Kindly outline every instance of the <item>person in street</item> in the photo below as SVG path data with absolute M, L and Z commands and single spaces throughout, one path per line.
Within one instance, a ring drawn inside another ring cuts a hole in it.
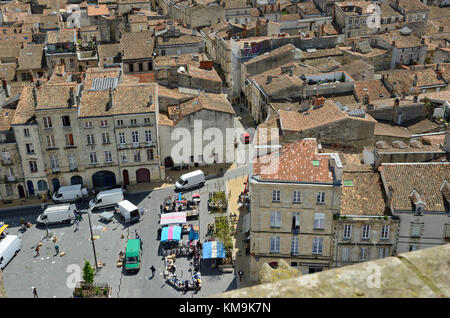
M 151 279 L 152 278 L 153 278 L 155 274 L 156 269 L 155 269 L 153 265 L 150 267 L 150 269 L 152 273 Z
M 76 231 L 80 230 L 79 229 L 79 222 L 78 215 L 75 220 L 76 228 L 75 232 Z
M 34 287 L 32 287 L 33 291 L 33 294 L 34 298 L 39 298 L 37 293 L 37 289 Z
M 242 278 L 244 274 L 242 270 L 240 269 L 238 273 L 240 278 L 240 281 L 242 281 Z
M 59 246 L 57 245 L 55 245 L 55 252 L 56 254 L 54 255 L 58 255 L 59 253 Z
M 40 254 L 40 247 L 38 244 L 35 249 L 36 253 L 36 256 L 39 256 Z

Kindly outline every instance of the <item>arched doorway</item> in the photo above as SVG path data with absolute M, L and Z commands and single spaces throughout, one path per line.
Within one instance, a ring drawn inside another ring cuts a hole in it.
M 124 185 L 129 185 L 129 175 L 128 170 L 123 170 L 123 181 Z
M 171 157 L 169 156 L 170 157 L 166 157 L 164 160 L 164 164 L 167 169 L 167 167 L 171 167 L 175 164 L 174 163 Z
M 71 179 L 71 185 L 82 184 L 83 184 L 83 181 L 81 176 L 72 176 Z
M 151 182 L 150 181 L 150 172 L 148 169 L 144 168 L 141 168 L 136 171 L 136 175 L 137 183 Z
M 52 179 L 53 188 L 53 192 L 56 193 L 60 187 L 60 182 L 58 178 L 53 178 L 55 179 Z
M 109 171 L 101 171 L 97 172 L 92 175 L 93 187 L 96 188 L 110 187 L 116 184 L 116 178 L 114 173 Z
M 22 185 L 18 185 L 18 190 L 19 196 L 20 198 L 24 198 L 25 196 L 25 191 L 23 186 Z
M 34 195 L 35 193 L 33 182 L 30 180 L 28 180 L 27 183 L 28 192 L 30 196 Z
M 48 190 L 48 186 L 46 181 L 44 180 L 40 180 L 37 182 L 38 188 L 39 191 L 43 191 Z

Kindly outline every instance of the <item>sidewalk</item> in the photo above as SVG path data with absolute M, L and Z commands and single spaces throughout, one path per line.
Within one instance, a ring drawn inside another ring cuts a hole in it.
M 35 198 L 22 198 L 24 199 L 20 199 L 10 200 L 13 202 L 8 203 L 0 202 L 0 211 L 19 207 L 27 207 L 36 206 L 40 205 L 44 203 L 49 203 L 53 202 L 50 200 L 46 200 Z
M 238 201 L 239 195 L 244 189 L 244 183 L 247 178 L 246 176 L 234 179 L 227 182 L 227 193 L 230 193 L 228 204 L 228 209 L 230 214 L 236 214 L 238 222 L 237 221 L 236 228 L 235 237 L 233 240 L 234 248 L 233 252 L 235 259 L 235 274 L 238 288 L 248 287 L 256 285 L 256 283 L 250 282 L 249 278 L 250 268 L 250 255 L 245 255 L 245 249 L 246 245 L 244 241 L 243 224 L 243 217 L 249 213 L 247 208 L 238 208 Z M 238 273 L 241 269 L 244 274 L 241 282 Z

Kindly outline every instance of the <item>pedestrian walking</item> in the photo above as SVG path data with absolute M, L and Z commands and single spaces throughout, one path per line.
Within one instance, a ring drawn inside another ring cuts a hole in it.
M 74 231 L 78 231 L 79 229 L 79 222 L 78 215 L 76 219 L 75 218 L 76 230 Z
M 59 246 L 57 245 L 55 245 L 55 250 L 56 254 L 54 255 L 58 255 L 59 253 Z
M 242 278 L 244 274 L 242 270 L 240 269 L 238 273 L 240 278 L 240 281 L 242 281 Z
M 38 244 L 35 249 L 36 253 L 36 256 L 39 256 L 40 254 L 40 245 Z
M 153 265 L 150 267 L 150 269 L 152 273 L 152 279 L 154 277 L 156 269 L 155 269 Z
M 142 250 L 143 247 L 143 242 L 138 233 L 136 229 L 135 228 L 135 232 L 136 240 L 137 238 L 140 242 L 140 246 Z
M 33 291 L 33 294 L 34 298 L 39 298 L 37 293 L 37 289 L 34 287 L 32 287 Z

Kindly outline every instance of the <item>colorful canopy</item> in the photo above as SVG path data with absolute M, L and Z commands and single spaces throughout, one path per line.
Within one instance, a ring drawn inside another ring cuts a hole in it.
M 219 241 L 212 241 L 210 242 L 205 242 L 203 245 L 203 259 L 221 258 L 225 258 L 226 257 L 225 253 L 225 249 L 223 243 Z
M 169 227 L 165 227 L 162 229 L 161 238 L 161 242 L 174 241 L 179 241 L 181 238 L 181 227 L 179 226 L 167 226 Z
M 198 226 L 195 226 L 191 225 L 190 227 L 189 236 L 189 240 L 198 240 L 199 238 L 199 231 Z
M 0 235 L 9 225 L 2 223 L 0 225 Z
M 172 213 L 167 213 L 161 214 L 161 218 L 160 223 L 161 226 L 171 224 L 182 224 L 186 223 L 186 212 L 176 212 Z

